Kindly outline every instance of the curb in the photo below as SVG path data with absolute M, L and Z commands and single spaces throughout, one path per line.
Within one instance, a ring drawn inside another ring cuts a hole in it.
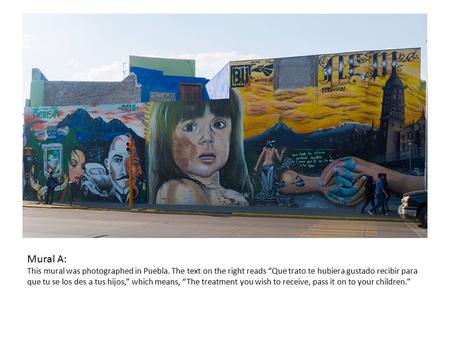
M 143 213 L 168 214 L 194 215 L 205 216 L 221 216 L 256 217 L 282 218 L 303 219 L 319 219 L 361 221 L 376 221 L 403 222 L 404 220 L 400 218 L 363 217 L 351 216 L 329 216 L 313 215 L 291 214 L 276 214 L 240 212 L 212 212 L 190 211 L 163 210 L 159 209 L 141 208 L 124 209 L 116 208 L 105 208 L 81 206 L 59 205 L 43 205 L 23 205 L 24 208 L 44 208 L 67 209 L 83 210 L 104 211 L 138 212 Z

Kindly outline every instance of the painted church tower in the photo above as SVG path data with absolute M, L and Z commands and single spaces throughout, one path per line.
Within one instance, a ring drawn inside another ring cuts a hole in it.
M 382 109 L 380 121 L 379 138 L 379 151 L 386 154 L 386 160 L 395 159 L 400 149 L 400 131 L 404 128 L 405 98 L 405 88 L 397 73 L 397 55 L 395 51 L 392 56 L 392 70 L 391 75 L 383 88 L 383 94 Z

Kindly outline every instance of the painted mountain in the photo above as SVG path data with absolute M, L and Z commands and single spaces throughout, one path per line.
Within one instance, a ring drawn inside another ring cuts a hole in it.
M 57 128 L 62 128 L 66 127 L 77 130 L 77 137 L 79 141 L 83 143 L 92 141 L 103 142 L 109 142 L 116 136 L 128 133 L 136 140 L 140 138 L 133 130 L 127 127 L 124 123 L 117 119 L 106 122 L 100 117 L 93 119 L 85 109 L 77 109 L 74 113 L 67 115 L 62 121 L 58 123 Z
M 127 127 L 124 123 L 117 119 L 113 119 L 107 123 L 100 117 L 92 118 L 86 110 L 82 109 L 78 109 L 73 113 L 66 116 L 55 128 L 67 128 L 74 132 L 74 136 L 83 147 L 86 154 L 86 158 L 88 162 L 95 162 L 102 163 L 108 153 L 111 142 L 117 136 L 129 133 L 135 141 L 137 151 L 141 158 L 142 163 L 145 146 L 145 140 L 138 136 L 132 129 Z
M 281 120 L 260 134 L 247 139 L 244 142 L 246 150 L 259 150 L 265 145 L 268 140 L 276 140 L 275 147 L 284 147 L 300 149 L 323 148 L 335 148 L 344 146 L 348 147 L 348 144 L 354 142 L 359 144 L 364 143 L 371 142 L 376 133 L 375 129 L 368 125 L 351 122 L 344 123 L 338 127 L 327 129 L 321 129 L 309 134 L 298 134 L 291 129 Z

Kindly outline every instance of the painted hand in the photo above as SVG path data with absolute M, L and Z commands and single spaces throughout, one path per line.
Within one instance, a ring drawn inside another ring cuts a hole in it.
M 280 175 L 280 179 L 285 184 L 281 187 L 280 191 L 285 194 L 300 194 L 312 192 L 317 192 L 322 191 L 318 181 L 319 177 L 313 177 L 300 174 L 295 171 L 291 170 L 283 170 Z
M 335 177 L 340 177 L 348 181 L 352 181 L 353 182 L 359 179 L 363 176 L 372 176 L 375 180 L 377 173 L 382 169 L 386 169 L 381 167 L 376 164 L 360 159 L 360 158 L 348 156 L 341 158 L 330 163 L 327 166 L 323 171 L 320 178 L 320 183 L 323 187 L 329 185 L 330 181 L 335 180 Z M 342 182 L 340 178 L 338 183 Z
M 354 157 L 345 157 L 330 163 L 324 170 L 320 178 L 319 183 L 323 189 L 322 192 L 326 198 L 336 204 L 346 205 L 350 206 L 359 203 L 364 197 L 364 181 L 367 174 L 371 173 L 366 164 L 367 162 Z

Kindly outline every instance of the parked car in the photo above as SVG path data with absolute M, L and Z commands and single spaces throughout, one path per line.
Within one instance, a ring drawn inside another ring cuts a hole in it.
M 92 162 L 90 163 L 86 163 L 85 168 L 85 173 L 82 179 L 81 184 L 81 193 L 84 198 L 86 198 L 90 196 L 94 196 L 106 198 L 111 197 L 114 192 L 113 189 L 112 183 L 109 177 L 106 172 L 106 170 L 101 164 Z
M 420 220 L 422 226 L 426 228 L 427 226 L 427 190 L 419 190 L 421 191 L 416 191 L 405 193 L 401 201 L 401 204 L 398 208 L 398 213 L 402 218 L 415 219 Z

